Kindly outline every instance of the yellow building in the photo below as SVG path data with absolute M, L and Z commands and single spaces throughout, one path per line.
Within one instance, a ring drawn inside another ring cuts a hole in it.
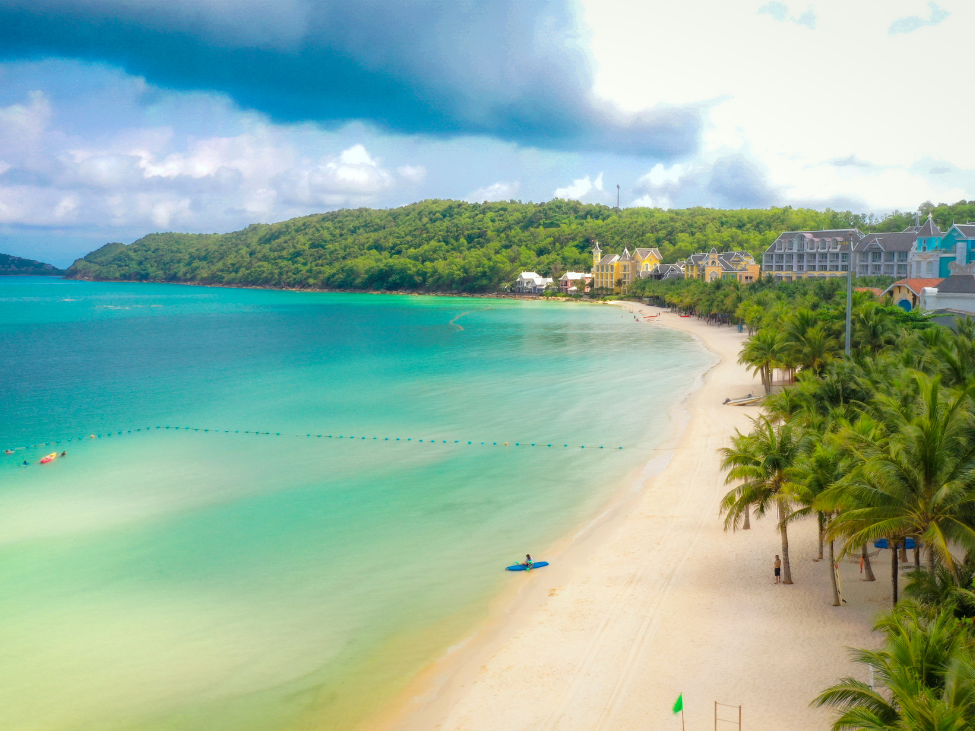
M 757 282 L 760 277 L 760 266 L 750 253 L 743 251 L 734 251 L 719 253 L 714 247 L 708 253 L 700 253 L 692 255 L 685 261 L 684 274 L 685 279 L 700 279 L 708 282 L 712 282 L 720 279 L 733 279 L 743 283 Z
M 662 256 L 657 248 L 638 248 L 631 254 L 626 247 L 621 255 L 603 254 L 597 241 L 593 250 L 592 289 L 597 292 L 625 293 L 634 279 L 640 276 L 647 277 L 662 261 Z

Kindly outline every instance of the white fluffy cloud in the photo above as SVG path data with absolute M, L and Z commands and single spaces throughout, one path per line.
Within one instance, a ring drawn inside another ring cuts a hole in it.
M 584 0 L 597 68 L 596 92 L 633 111 L 659 104 L 708 103 L 709 120 L 700 152 L 685 161 L 702 174 L 687 177 L 669 193 L 676 205 L 734 204 L 727 196 L 708 193 L 707 171 L 723 159 L 737 156 L 747 161 L 767 197 L 763 204 L 853 205 L 875 211 L 914 207 L 926 199 L 950 202 L 975 195 L 975 148 L 970 143 L 970 119 L 975 103 L 960 91 L 970 60 L 970 29 L 975 23 L 975 5 L 968 3 L 942 7 L 924 0 L 890 0 L 884 3 L 851 3 L 846 0 L 772 0 L 687 1 L 679 3 L 635 5 L 625 0 Z M 687 54 L 687 28 L 692 28 L 696 53 Z M 654 29 L 654 43 L 643 42 L 648 26 Z M 948 175 L 929 171 L 948 166 L 958 169 Z M 865 164 L 858 166 L 835 164 L 852 158 Z M 746 196 L 738 204 L 753 204 Z
M 473 203 L 505 201 L 513 199 L 518 191 L 520 186 L 520 181 L 499 181 L 490 185 L 482 187 L 472 192 L 465 196 L 465 200 Z
M 572 183 L 565 187 L 557 188 L 554 192 L 553 197 L 557 198 L 579 200 L 589 197 L 596 192 L 601 192 L 604 190 L 603 181 L 603 173 L 600 172 L 594 182 L 588 174 L 584 178 L 573 180 Z
M 311 160 L 284 128 L 256 122 L 241 134 L 190 139 L 167 127 L 124 130 L 96 142 L 66 135 L 54 126 L 52 104 L 46 96 L 37 92 L 24 102 L 0 109 L 0 224 L 42 226 L 61 225 L 105 225 L 152 229 L 207 230 L 235 227 L 343 206 L 373 205 L 399 185 L 413 185 L 424 178 L 424 167 L 405 165 L 391 171 L 360 143 Z

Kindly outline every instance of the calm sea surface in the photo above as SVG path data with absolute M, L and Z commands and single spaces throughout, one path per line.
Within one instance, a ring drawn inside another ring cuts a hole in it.
M 77 730 L 184 729 L 189 730 L 350 729 L 389 698 L 435 655 L 466 634 L 504 584 L 527 578 L 500 570 L 528 551 L 543 559 L 546 547 L 593 512 L 670 432 L 669 409 L 714 359 L 685 335 L 635 321 L 617 308 L 484 299 L 325 294 L 152 285 L 86 283 L 47 278 L 0 277 L 0 448 L 16 450 L 0 457 L 0 729 Z M 64 449 L 67 457 L 39 466 L 41 456 Z

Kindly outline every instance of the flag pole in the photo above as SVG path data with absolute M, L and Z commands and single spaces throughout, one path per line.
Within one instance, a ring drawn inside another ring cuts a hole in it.
M 681 709 L 682 725 L 682 731 L 685 731 L 684 722 L 684 715 L 683 704 Z

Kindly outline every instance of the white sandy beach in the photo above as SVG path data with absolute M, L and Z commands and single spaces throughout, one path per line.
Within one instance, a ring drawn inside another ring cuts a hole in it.
M 840 564 L 845 607 L 832 607 L 827 566 L 816 558 L 816 529 L 812 520 L 790 529 L 794 586 L 772 585 L 772 561 L 781 548 L 773 519 L 753 520 L 751 531 L 725 532 L 717 507 L 725 491 L 718 452 L 736 428 L 746 429 L 757 408 L 722 406 L 723 399 L 760 392 L 761 386 L 736 360 L 745 336 L 728 327 L 714 327 L 649 306 L 621 303 L 627 309 L 661 316 L 638 327 L 672 327 L 693 334 L 721 359 L 686 402 L 687 428 L 656 459 L 670 462 L 646 480 L 630 500 L 619 503 L 554 552 L 552 568 L 512 578 L 524 584 L 517 596 L 504 599 L 494 623 L 478 631 L 468 644 L 441 660 L 410 688 L 405 710 L 391 725 L 403 731 L 504 731 L 680 729 L 682 720 L 670 710 L 679 693 L 684 695 L 686 729 L 714 729 L 714 701 L 741 707 L 742 728 L 782 731 L 827 730 L 831 713 L 808 707 L 818 692 L 844 675 L 857 673 L 843 647 L 875 645 L 870 629 L 873 614 L 890 606 L 889 558 L 885 550 L 875 561 L 876 583 L 862 582 L 856 562 Z M 721 710 L 736 723 L 718 723 L 719 730 L 737 728 L 737 707 Z

